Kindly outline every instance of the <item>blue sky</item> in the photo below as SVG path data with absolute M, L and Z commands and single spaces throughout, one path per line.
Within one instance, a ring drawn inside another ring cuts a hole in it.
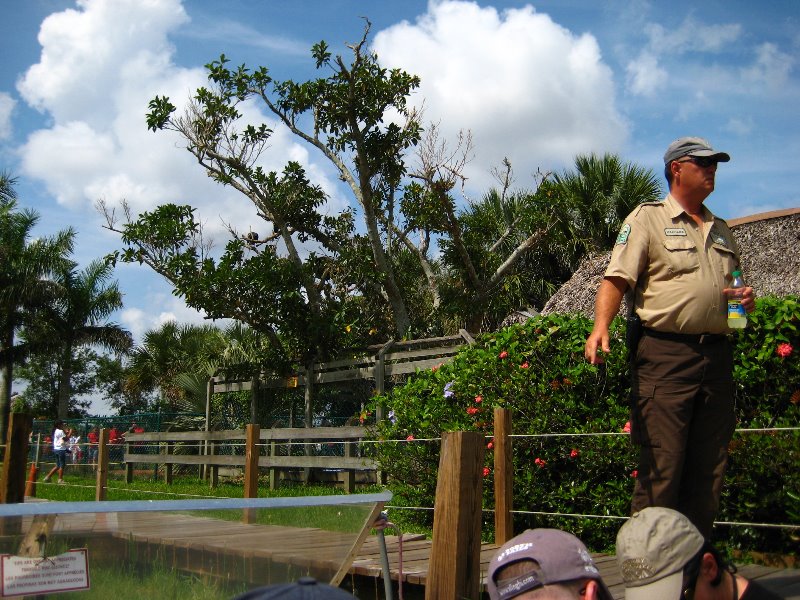
M 249 203 L 233 191 L 213 185 L 171 134 L 147 132 L 144 116 L 149 98 L 167 94 L 179 105 L 204 81 L 203 65 L 224 53 L 236 64 L 266 65 L 277 79 L 314 77 L 309 47 L 324 38 L 336 53 L 346 54 L 345 44 L 360 39 L 364 15 L 372 21 L 372 45 L 386 66 L 399 66 L 422 77 L 422 85 L 412 102 L 425 104 L 425 121 L 436 123 L 447 140 L 464 130 L 472 131 L 476 155 L 468 167 L 467 197 L 478 197 L 494 183 L 490 173 L 507 156 L 514 166 L 519 188 L 532 187 L 534 172 L 569 168 L 576 154 L 611 152 L 661 173 L 664 148 L 682 135 L 702 135 L 733 158 L 717 172 L 717 190 L 707 203 L 719 215 L 729 218 L 800 205 L 797 180 L 800 151 L 800 74 L 800 4 L 795 0 L 724 0 L 671 2 L 571 0 L 472 2 L 451 1 L 277 0 L 15 0 L 5 3 L 0 28 L 0 167 L 18 176 L 21 202 L 41 212 L 40 234 L 71 225 L 79 231 L 76 255 L 82 265 L 119 247 L 118 237 L 104 230 L 94 203 L 101 198 L 113 205 L 125 198 L 137 212 L 167 202 L 195 204 L 207 229 L 221 244 L 227 222 L 243 230 L 261 227 Z M 115 318 L 137 336 L 167 320 L 198 321 L 203 318 L 171 295 L 171 287 L 144 267 L 123 265 L 115 272 L 125 294 L 125 307 Z M 329 165 L 278 127 L 264 165 L 278 170 L 289 157 L 301 161 L 329 194 L 331 211 L 352 202 Z M 273 121 L 255 104 L 247 110 L 252 120 Z

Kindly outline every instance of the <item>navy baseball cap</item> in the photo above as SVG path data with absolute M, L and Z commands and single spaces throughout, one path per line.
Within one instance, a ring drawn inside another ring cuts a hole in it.
M 606 600 L 613 600 L 613 596 L 601 578 L 600 573 L 584 544 L 572 534 L 556 529 L 531 529 L 517 536 L 502 546 L 489 564 L 487 587 L 491 600 L 508 600 L 516 597 L 527 591 L 553 584 L 585 579 L 591 579 L 597 582 L 601 599 Z M 498 580 L 498 572 L 507 566 L 522 561 L 535 561 L 537 566 L 519 575 Z

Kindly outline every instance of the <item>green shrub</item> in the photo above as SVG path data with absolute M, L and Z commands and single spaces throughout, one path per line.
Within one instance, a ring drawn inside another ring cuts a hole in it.
M 378 462 L 388 474 L 396 505 L 433 506 L 440 445 L 434 441 L 417 441 L 438 438 L 446 431 L 467 430 L 483 432 L 490 444 L 494 406 L 512 409 L 514 435 L 551 434 L 543 437 L 514 437 L 514 510 L 608 516 L 627 516 L 635 474 L 635 455 L 627 435 L 620 435 L 629 417 L 628 406 L 629 383 L 623 321 L 617 318 L 611 326 L 612 348 L 604 366 L 590 366 L 582 356 L 591 321 L 582 316 L 548 315 L 477 338 L 476 343 L 458 353 L 452 361 L 430 371 L 418 372 L 408 383 L 375 400 L 386 407 L 389 418 L 376 426 L 378 438 L 397 441 L 377 445 Z M 784 358 L 775 353 L 779 343 L 800 347 L 797 329 L 800 319 L 797 298 L 760 298 L 750 326 L 736 340 L 736 370 L 738 427 L 797 426 L 800 394 L 800 364 L 797 350 Z M 780 432 L 773 435 L 737 434 L 732 444 L 730 469 L 719 520 L 798 523 L 798 433 Z M 569 529 L 598 551 L 612 548 L 619 520 L 516 514 L 515 530 L 543 526 Z M 740 548 L 787 552 L 794 545 L 787 530 L 733 527 L 722 534 Z M 487 449 L 484 485 L 484 508 L 493 508 L 492 452 Z M 430 528 L 432 521 L 431 512 L 407 513 L 401 519 Z M 491 536 L 492 513 L 485 513 L 484 535 Z M 611 433 L 594 437 L 556 434 Z

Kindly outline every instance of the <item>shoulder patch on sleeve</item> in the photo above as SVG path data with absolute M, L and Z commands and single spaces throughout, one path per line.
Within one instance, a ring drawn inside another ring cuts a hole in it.
M 631 231 L 631 225 L 626 223 L 622 227 L 616 239 L 615 245 L 624 245 L 626 244 Z

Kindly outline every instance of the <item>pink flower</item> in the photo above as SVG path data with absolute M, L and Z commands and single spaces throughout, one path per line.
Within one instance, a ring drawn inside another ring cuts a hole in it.
M 570 458 L 576 458 L 579 456 L 579 452 L 578 450 L 573 448 L 570 453 Z
M 630 433 L 631 431 L 631 424 L 628 420 L 622 429 L 623 434 L 624 433 Z
M 494 447 L 493 442 L 489 441 L 486 447 L 491 450 Z
M 546 465 L 546 461 L 538 457 L 534 460 L 534 464 L 535 464 L 541 468 L 542 468 Z
M 489 467 L 484 467 L 483 470 L 483 476 L 486 477 L 491 473 L 491 471 Z
M 476 395 L 474 399 L 475 403 L 481 404 L 479 403 L 481 403 L 483 399 L 481 395 Z
M 638 470 L 633 470 L 630 475 L 631 478 L 638 478 Z
M 476 407 L 468 407 L 466 410 L 467 414 L 472 415 L 474 415 L 478 413 L 479 411 L 480 410 Z
M 528 369 L 529 368 L 529 364 L 526 360 L 526 362 L 522 363 L 522 365 L 520 365 L 520 368 L 524 369 Z
M 413 441 L 415 439 L 413 435 L 411 435 L 411 434 L 407 436 L 406 441 Z
M 504 359 L 507 358 L 508 354 L 508 352 L 506 351 L 501 351 L 498 356 L 500 359 Z
M 776 349 L 776 352 L 780 357 L 785 358 L 789 356 L 793 351 L 793 347 L 788 343 L 780 343 Z

